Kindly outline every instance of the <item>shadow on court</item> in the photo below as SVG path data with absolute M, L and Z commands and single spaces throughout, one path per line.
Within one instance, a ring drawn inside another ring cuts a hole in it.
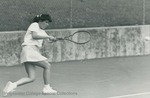
M 22 86 L 16 89 L 17 90 L 13 93 L 9 94 L 8 98 L 62 98 L 150 98 L 150 56 L 139 56 L 135 57 L 122 57 L 110 58 L 98 59 L 79 61 L 73 61 L 56 63 L 52 63 L 51 72 L 51 83 L 52 87 L 58 91 L 59 93 L 55 95 L 44 95 L 41 93 L 43 86 L 42 71 L 43 70 L 37 67 L 36 70 L 36 81 L 32 83 Z M 11 80 L 13 82 L 17 80 L 26 75 L 25 71 L 23 66 L 15 66 L 11 67 L 0 67 L 0 89 L 2 90 L 4 87 L 7 81 Z M 2 97 L 4 96 L 0 95 L 1 98 L 4 98 Z

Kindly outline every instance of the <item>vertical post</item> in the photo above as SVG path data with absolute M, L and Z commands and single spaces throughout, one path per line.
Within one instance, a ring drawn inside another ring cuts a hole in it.
M 143 19 L 142 22 L 143 20 L 142 24 L 145 25 L 145 17 L 146 19 L 145 10 L 146 4 L 145 0 L 143 0 L 143 16 L 142 14 L 143 18 L 142 16 Z
M 72 28 L 72 0 L 70 0 L 70 28 Z

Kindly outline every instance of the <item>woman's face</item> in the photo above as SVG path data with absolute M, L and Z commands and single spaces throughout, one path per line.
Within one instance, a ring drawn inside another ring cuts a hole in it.
M 39 23 L 39 27 L 42 29 L 46 29 L 48 27 L 49 23 L 49 21 L 47 20 L 43 21 L 40 21 Z

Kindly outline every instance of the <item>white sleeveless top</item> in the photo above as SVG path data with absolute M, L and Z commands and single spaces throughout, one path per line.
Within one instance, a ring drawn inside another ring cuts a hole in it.
M 35 22 L 31 24 L 27 30 L 27 31 L 24 37 L 24 43 L 23 41 L 22 46 L 29 45 L 35 45 L 39 47 L 40 49 L 42 47 L 43 39 L 37 40 L 38 39 L 33 39 L 32 36 L 32 31 L 36 32 L 38 36 L 39 35 L 47 35 L 47 34 L 44 30 L 40 28 L 38 23 Z

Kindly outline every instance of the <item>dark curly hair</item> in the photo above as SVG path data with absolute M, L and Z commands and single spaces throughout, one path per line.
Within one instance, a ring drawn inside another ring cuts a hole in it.
M 33 20 L 33 22 L 45 21 L 48 20 L 50 22 L 52 22 L 51 16 L 48 14 L 39 14 L 41 15 L 36 15 Z

